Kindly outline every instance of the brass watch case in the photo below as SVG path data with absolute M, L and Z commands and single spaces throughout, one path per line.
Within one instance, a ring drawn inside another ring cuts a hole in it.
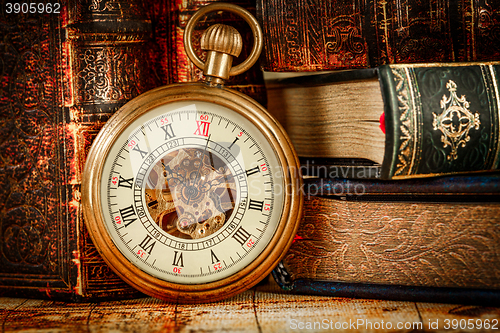
M 85 224 L 96 247 L 107 264 L 125 281 L 138 290 L 148 295 L 169 301 L 188 303 L 208 302 L 220 300 L 249 289 L 268 275 L 283 257 L 291 245 L 299 224 L 303 205 L 302 182 L 299 173 L 299 162 L 293 146 L 281 125 L 271 117 L 263 107 L 247 96 L 231 89 L 210 87 L 203 83 L 183 83 L 156 88 L 135 98 L 120 109 L 105 125 L 95 140 L 90 151 L 83 171 L 82 188 L 82 202 Z M 284 201 L 283 212 L 275 233 L 263 252 L 250 264 L 235 274 L 217 281 L 201 284 L 180 284 L 168 282 L 145 273 L 126 258 L 115 245 L 109 234 L 104 220 L 100 187 L 103 168 L 111 147 L 125 129 L 137 118 L 158 106 L 179 101 L 202 101 L 217 104 L 228 108 L 248 119 L 252 123 L 267 137 L 277 156 L 283 170 L 284 188 Z

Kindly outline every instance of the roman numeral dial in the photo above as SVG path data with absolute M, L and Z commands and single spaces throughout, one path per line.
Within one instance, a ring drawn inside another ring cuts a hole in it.
M 176 302 L 216 301 L 247 289 L 269 274 L 288 249 L 297 227 L 303 201 L 299 191 L 301 180 L 297 175 L 298 159 L 285 132 L 274 118 L 252 99 L 235 90 L 225 88 L 223 82 L 226 76 L 236 75 L 256 61 L 262 45 L 257 37 L 250 57 L 231 69 L 220 65 L 221 72 L 207 74 L 210 79 L 207 83 L 181 83 L 158 87 L 136 97 L 113 114 L 94 141 L 88 154 L 82 178 L 82 204 L 85 223 L 94 243 L 105 260 L 122 279 L 148 295 Z M 242 17 L 252 27 L 253 36 L 261 33 L 250 13 L 230 4 L 214 4 L 203 7 L 209 11 L 228 10 Z M 222 53 L 209 51 L 207 58 L 214 59 L 213 64 L 220 62 Z M 235 31 L 221 26 L 221 33 L 240 39 Z M 186 27 L 185 36 L 189 41 L 192 30 L 190 22 Z M 221 34 L 207 33 L 219 39 Z M 229 53 L 239 52 L 235 46 Z M 202 17 L 203 11 L 192 17 Z M 188 42 L 185 49 L 191 53 Z M 223 54 L 227 46 L 221 45 Z
M 119 275 L 126 280 L 131 276 L 139 279 L 142 273 L 161 281 L 180 285 L 201 286 L 225 280 L 266 260 L 269 246 L 281 239 L 276 230 L 283 230 L 283 212 L 286 205 L 286 179 L 278 144 L 271 145 L 263 133 L 269 126 L 220 104 L 197 100 L 189 101 L 181 100 L 152 107 L 143 112 L 139 107 L 133 117 L 112 121 L 117 126 L 129 120 L 120 130 L 105 129 L 105 133 L 111 137 L 95 141 L 106 154 L 89 162 L 95 165 L 88 170 L 99 170 L 97 199 L 102 213 L 87 210 L 86 219 L 90 220 L 99 215 L 103 225 L 90 229 L 107 237 L 113 246 L 106 246 L 120 258 L 117 263 L 129 263 L 126 269 L 138 273 Z M 112 265 L 116 259 L 109 259 Z
M 173 108 L 170 112 L 159 112 L 141 121 L 125 135 L 121 136 L 113 148 L 103 179 L 105 191 L 105 205 L 109 210 L 108 226 L 115 235 L 116 243 L 123 253 L 134 258 L 140 267 L 165 276 L 172 281 L 186 279 L 196 281 L 209 281 L 216 276 L 224 276 L 249 263 L 262 249 L 273 234 L 283 202 L 275 193 L 282 185 L 281 170 L 273 151 L 261 143 L 250 123 L 243 121 L 235 121 L 213 106 L 206 109 L 197 106 Z

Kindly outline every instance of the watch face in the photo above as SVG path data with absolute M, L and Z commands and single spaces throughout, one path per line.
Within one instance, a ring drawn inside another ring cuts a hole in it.
M 280 192 L 283 188 L 283 172 L 274 151 L 260 131 L 247 119 L 222 106 L 213 103 L 188 101 L 171 103 L 156 107 L 135 120 L 119 136 L 111 148 L 104 164 L 100 187 L 105 224 L 111 237 L 121 253 L 143 271 L 164 280 L 186 284 L 205 283 L 224 278 L 244 268 L 258 256 L 274 234 L 283 210 L 283 199 Z
M 170 300 L 180 297 L 194 302 L 215 300 L 245 290 L 269 274 L 291 244 L 298 225 L 302 204 L 297 157 L 288 139 L 282 130 L 259 105 L 238 93 L 199 85 L 182 85 L 162 88 L 140 96 L 122 108 L 103 128 L 93 144 L 86 163 L 82 183 L 82 197 L 85 221 L 93 241 L 107 263 L 126 281 L 146 294 Z

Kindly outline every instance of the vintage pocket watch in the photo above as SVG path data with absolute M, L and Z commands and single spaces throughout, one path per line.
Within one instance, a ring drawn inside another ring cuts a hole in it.
M 256 19 L 245 10 L 235 5 L 218 3 L 204 7 L 193 16 L 186 27 L 184 41 L 188 55 L 195 65 L 204 70 L 206 81 L 201 83 L 182 83 L 159 87 L 137 97 L 125 105 L 106 123 L 93 143 L 86 162 L 82 182 L 82 199 L 85 222 L 93 242 L 106 262 L 125 281 L 143 293 L 169 301 L 192 302 L 216 301 L 248 289 L 267 276 L 277 264 L 291 244 L 299 223 L 303 202 L 297 156 L 283 128 L 256 102 L 242 93 L 223 87 L 224 80 L 251 67 L 258 58 L 262 47 L 262 34 Z M 222 10 L 238 14 L 250 25 L 255 39 L 251 55 L 238 66 L 232 67 L 232 56 L 237 56 L 242 46 L 241 37 L 233 27 L 222 25 L 208 27 L 201 39 L 202 48 L 209 50 L 204 64 L 192 49 L 191 39 L 194 26 L 205 13 Z

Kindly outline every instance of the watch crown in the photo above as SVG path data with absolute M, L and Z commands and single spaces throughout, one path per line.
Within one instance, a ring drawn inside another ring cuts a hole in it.
M 229 74 L 232 64 L 233 57 L 237 57 L 241 53 L 243 41 L 239 32 L 231 26 L 220 24 L 216 24 L 211 26 L 202 34 L 200 42 L 202 50 L 208 50 L 206 61 L 204 65 L 204 74 L 209 82 L 217 84 L 222 84 L 229 78 Z
M 222 24 L 215 24 L 206 29 L 201 38 L 200 45 L 201 43 L 201 49 L 210 51 L 214 51 L 228 54 L 237 58 L 241 52 L 243 43 L 242 38 L 240 34 L 234 27 Z

